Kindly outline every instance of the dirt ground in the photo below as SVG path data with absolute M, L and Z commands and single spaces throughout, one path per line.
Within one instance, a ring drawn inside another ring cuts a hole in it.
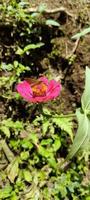
M 42 69 L 41 71 L 47 73 L 52 77 L 56 79 L 61 81 L 62 85 L 62 91 L 60 96 L 52 105 L 53 109 L 56 109 L 60 114 L 60 111 L 64 113 L 68 113 L 68 111 L 75 111 L 76 107 L 80 107 L 80 100 L 82 92 L 83 92 L 85 76 L 85 68 L 86 66 L 90 67 L 90 34 L 88 34 L 78 40 L 72 40 L 71 37 L 78 32 L 79 32 L 90 25 L 90 5 L 89 1 L 85 0 L 63 0 L 63 2 L 60 0 L 41 0 L 43 1 L 37 0 L 30 1 L 30 8 L 36 8 L 39 6 L 44 4 L 46 7 L 44 8 L 50 11 L 63 7 L 64 8 L 60 11 L 52 13 L 46 14 L 46 18 L 50 19 L 51 18 L 55 20 L 59 23 L 60 23 L 60 27 L 58 28 L 51 28 L 50 30 L 44 29 L 43 32 L 45 42 L 47 42 L 47 47 L 42 51 L 45 53 L 41 53 L 40 56 L 36 55 L 34 62 L 39 65 L 40 65 Z M 0 39 L 5 43 L 5 38 L 3 35 L 4 39 Z M 2 60 L 4 60 L 5 56 L 3 56 Z M 44 55 L 42 57 L 41 54 L 42 54 Z M 7 42 L 6 40 L 6 44 L 7 46 Z M 49 45 L 51 45 L 50 47 L 49 49 Z M 13 44 L 8 44 L 11 45 Z M 51 103 L 50 106 L 51 108 Z
M 60 28 L 52 40 L 54 47 L 51 54 L 54 54 L 49 58 L 51 59 L 45 58 L 44 59 L 42 68 L 47 62 L 47 68 L 51 69 L 52 76 L 59 77 L 61 81 L 63 86 L 62 93 L 60 97 L 60 99 L 58 99 L 57 103 L 61 111 L 66 112 L 73 110 L 75 110 L 76 107 L 80 106 L 80 100 L 81 96 L 84 86 L 84 81 L 85 77 L 84 75 L 86 66 L 90 66 L 90 34 L 85 36 L 78 41 L 72 40 L 71 37 L 78 32 L 82 30 L 90 25 L 90 4 L 88 1 L 82 0 L 78 0 L 74 1 L 70 0 L 64 0 L 63 2 L 60 0 L 42 0 L 44 1 L 36 0 L 30 1 L 30 7 L 34 8 L 39 6 L 43 4 L 47 7 L 45 8 L 50 10 L 58 8 L 63 7 L 64 7 L 65 10 L 57 13 L 53 15 L 49 15 L 48 17 L 52 17 L 60 23 Z M 62 35 L 61 33 L 62 30 Z

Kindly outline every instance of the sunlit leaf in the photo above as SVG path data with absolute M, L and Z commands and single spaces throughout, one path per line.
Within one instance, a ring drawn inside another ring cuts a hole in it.
M 10 185 L 6 185 L 3 189 L 0 189 L 0 199 L 5 199 L 11 196 L 12 188 Z
M 10 149 L 5 140 L 4 139 L 0 141 L 0 145 L 4 152 L 9 162 L 12 162 L 13 158 L 14 160 L 14 155 L 12 151 Z
M 39 144 L 38 150 L 39 154 L 45 157 L 46 158 L 52 157 L 53 155 L 53 149 L 52 148 L 48 148 L 48 149 L 40 145 Z
M 45 11 L 46 7 L 46 5 L 42 3 L 41 3 L 38 8 L 38 12 L 43 13 Z
M 41 143 L 39 143 L 43 146 L 44 145 L 49 145 L 54 141 L 50 138 L 46 139 L 42 139 Z
M 85 89 L 81 99 L 82 107 L 83 111 L 87 114 L 90 114 L 90 70 L 87 66 L 86 68 L 86 72 L 85 85 Z
M 79 123 L 77 132 L 74 140 L 72 145 L 68 156 L 66 157 L 69 159 L 70 159 L 77 153 L 79 149 L 83 147 L 83 146 L 86 142 L 87 140 L 87 144 L 88 144 L 90 137 L 90 121 L 88 117 L 84 114 L 81 113 L 80 110 L 77 110 L 76 114 L 78 119 L 78 123 Z M 88 141 L 87 139 L 88 137 Z
M 87 28 L 78 33 L 73 36 L 72 35 L 72 39 L 76 39 L 86 35 L 86 34 L 90 33 L 90 27 Z
M 29 45 L 25 46 L 24 51 L 24 53 L 27 51 L 34 49 L 39 48 L 45 44 L 41 42 L 40 43 L 34 44 L 27 44 Z
M 21 141 L 20 142 L 21 146 L 25 149 L 32 149 L 33 148 L 33 144 L 27 139 L 26 138 Z
M 30 138 L 32 143 L 35 144 L 39 143 L 38 142 L 38 138 L 37 134 L 33 132 L 33 133 L 30 134 Z
M 2 125 L 0 128 L 0 129 L 9 139 L 10 135 L 10 131 L 8 127 Z
M 25 52 L 19 47 L 18 48 L 16 52 L 16 54 L 21 55 Z
M 63 116 L 64 117 L 57 115 L 54 117 L 53 115 L 52 122 L 55 123 L 59 128 L 60 126 L 61 130 L 63 130 L 67 133 L 68 133 L 72 141 L 73 139 L 72 126 L 72 118 L 65 117 Z
M 27 160 L 29 157 L 29 152 L 28 151 L 25 151 L 21 152 L 21 156 L 20 154 L 21 160 Z
M 25 169 L 24 171 L 23 169 L 23 174 L 25 181 L 29 182 L 29 184 L 32 180 L 32 177 L 30 171 Z
M 45 134 L 48 130 L 50 124 L 51 123 L 47 120 L 43 122 L 42 126 L 43 134 Z
M 49 25 L 59 27 L 61 25 L 59 23 L 54 20 L 50 19 L 49 19 L 47 20 L 46 21 L 46 25 Z
M 51 114 L 50 110 L 45 107 L 43 107 L 43 113 L 46 115 L 51 116 Z
M 19 165 L 18 160 L 16 157 L 8 166 L 7 169 L 7 173 L 8 177 L 12 184 L 13 183 L 14 183 L 15 178 L 18 176 L 19 169 Z
M 61 142 L 59 137 L 57 136 L 54 142 L 53 146 L 53 150 L 56 152 L 61 146 Z

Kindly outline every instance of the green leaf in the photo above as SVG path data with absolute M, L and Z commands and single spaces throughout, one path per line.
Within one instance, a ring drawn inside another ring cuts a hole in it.
M 86 34 L 90 33 L 90 27 L 87 28 L 78 33 L 73 36 L 72 35 L 72 39 L 77 39 L 81 37 L 86 35 Z
M 79 125 L 78 128 L 75 138 L 69 153 L 67 157 L 67 159 L 71 159 L 77 152 L 79 149 L 84 147 L 84 143 L 86 146 L 86 141 L 88 145 L 88 143 L 90 139 L 90 121 L 88 117 L 84 114 L 81 113 L 80 110 L 77 110 L 76 114 L 77 116 Z M 87 139 L 88 137 L 88 141 Z
M 24 52 L 24 53 L 30 50 L 34 49 L 39 48 L 45 44 L 41 42 L 40 43 L 34 44 L 30 44 L 26 46 L 25 45 Z
M 61 130 L 63 130 L 67 133 L 68 133 L 71 139 L 72 140 L 73 140 L 73 136 L 72 129 L 73 125 L 72 127 L 72 118 L 70 117 L 71 118 L 67 117 L 64 117 L 63 115 L 63 118 L 61 114 L 61 116 L 57 115 L 54 117 L 53 115 L 52 122 L 55 123 L 59 128 L 60 126 Z
M 86 72 L 85 85 L 85 89 L 81 99 L 82 108 L 83 110 L 86 114 L 90 114 L 90 70 L 87 66 L 86 68 Z
M 29 137 L 31 141 L 33 144 L 37 144 L 38 142 L 38 137 L 36 133 L 32 132 Z
M 10 200 L 19 200 L 19 195 L 18 197 L 15 191 L 12 191 L 11 195 Z
M 57 164 L 55 159 L 52 155 L 52 157 L 50 157 L 47 159 L 49 163 L 50 166 L 54 168 L 58 167 L 57 166 Z
M 54 20 L 50 19 L 49 19 L 47 20 L 46 21 L 46 25 L 50 25 L 59 27 L 61 25 L 59 23 Z
M 11 71 L 13 69 L 13 65 L 11 64 L 7 64 L 3 62 L 2 62 L 0 66 L 1 69 L 7 71 Z
M 43 113 L 46 115 L 51 116 L 51 114 L 50 110 L 45 107 L 43 107 Z
M 24 140 L 20 141 L 20 145 L 25 149 L 32 149 L 33 148 L 33 144 L 27 139 L 22 139 Z
M 42 3 L 41 3 L 38 8 L 38 12 L 43 13 L 45 11 L 46 7 L 46 5 Z
M 43 46 L 45 44 L 41 42 L 40 43 L 34 44 L 30 44 L 26 45 L 24 49 L 21 49 L 19 46 L 18 49 L 16 52 L 16 54 L 21 55 L 22 55 L 27 52 L 33 49 L 39 48 Z
M 19 47 L 18 48 L 16 52 L 16 54 L 21 55 L 24 53 L 24 50 Z
M 90 200 L 90 199 L 89 195 L 87 198 L 86 196 L 86 200 Z
M 20 156 L 22 160 L 27 160 L 29 157 L 29 152 L 28 151 L 24 151 L 23 153 L 22 151 Z
M 42 125 L 43 135 L 45 135 L 48 130 L 50 124 L 49 120 L 45 120 L 47 121 L 44 121 Z
M 10 135 L 10 132 L 8 127 L 2 125 L 0 128 L 0 129 L 9 139 Z
M 49 145 L 54 141 L 50 138 L 46 139 L 43 139 L 40 144 L 43 146 L 45 145 Z
M 6 127 L 14 129 L 21 130 L 23 129 L 23 123 L 22 122 L 17 120 L 16 122 L 12 121 L 12 119 L 10 118 L 7 119 L 2 121 L 2 125 L 6 126 Z
M 12 151 L 10 149 L 5 140 L 1 140 L 0 142 L 0 146 L 1 146 L 9 162 L 10 162 L 14 159 L 14 155 Z
M 40 145 L 39 144 L 38 150 L 39 154 L 46 158 L 49 158 L 53 156 L 53 149 L 51 148 L 48 149 L 43 147 Z
M 14 183 L 15 178 L 18 176 L 19 169 L 19 165 L 18 160 L 16 157 L 8 166 L 7 169 L 7 173 L 8 177 L 12 184 L 13 183 Z
M 56 152 L 61 146 L 61 142 L 59 137 L 57 135 L 53 145 L 53 150 Z
M 0 200 L 5 199 L 11 196 L 12 188 L 10 185 L 6 185 L 3 189 L 0 189 L 0 199 L 2 199 Z
M 32 182 L 32 177 L 30 171 L 25 169 L 24 171 L 23 169 L 23 174 L 25 181 L 30 182 L 28 183 Z
M 23 128 L 23 123 L 19 121 L 15 121 L 17 122 L 13 122 L 13 128 L 17 129 L 18 130 L 22 130 Z

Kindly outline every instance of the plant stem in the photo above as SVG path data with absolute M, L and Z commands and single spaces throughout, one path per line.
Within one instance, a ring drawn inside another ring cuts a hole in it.
M 72 114 L 62 115 L 62 114 L 59 116 L 54 116 L 56 117 L 59 118 L 57 117 L 61 118 L 65 118 L 72 117 L 76 117 L 76 114 L 74 113 L 70 113 Z

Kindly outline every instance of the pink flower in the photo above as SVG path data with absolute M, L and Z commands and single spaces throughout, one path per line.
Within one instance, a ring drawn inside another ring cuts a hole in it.
M 55 99 L 59 94 L 61 90 L 61 84 L 58 82 L 54 80 L 47 81 L 49 80 L 45 77 L 41 77 L 37 80 L 34 80 L 34 78 L 32 82 L 32 79 L 28 79 L 23 81 L 16 86 L 16 89 L 18 92 L 26 101 L 31 102 L 37 103 L 38 102 L 46 102 L 50 100 Z

